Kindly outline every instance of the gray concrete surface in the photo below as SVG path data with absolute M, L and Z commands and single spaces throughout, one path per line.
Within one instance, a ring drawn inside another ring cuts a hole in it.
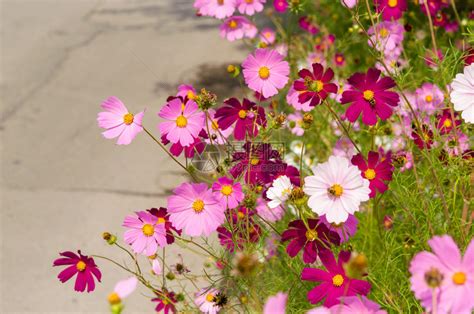
M 106 313 L 108 309 L 105 298 L 117 280 L 125 278 L 125 274 L 103 261 L 98 261 L 103 272 L 103 281 L 94 293 L 74 293 L 72 283 L 62 284 L 55 278 L 59 270 L 51 266 L 59 251 L 80 248 L 86 253 L 123 256 L 102 242 L 101 233 L 106 230 L 122 234 L 121 223 L 125 215 L 133 211 L 166 204 L 166 192 L 185 179 L 180 171 L 143 133 L 130 146 L 120 147 L 102 138 L 95 121 L 100 102 L 110 95 L 119 96 L 133 112 L 147 108 L 144 124 L 156 132 L 157 113 L 168 95 L 173 93 L 178 84 L 192 81 L 197 76 L 201 65 L 242 60 L 245 53 L 237 44 L 231 44 L 219 38 L 216 20 L 195 17 L 191 0 L 0 0 L 1 54 L 1 116 L 0 120 L 1 148 L 1 242 L 0 313 Z M 139 292 L 125 301 L 129 313 L 153 313 L 153 308 Z M 195 257 L 185 256 L 185 260 L 193 270 L 199 270 L 200 264 Z M 170 258 L 175 258 L 180 249 L 175 247 L 169 252 Z

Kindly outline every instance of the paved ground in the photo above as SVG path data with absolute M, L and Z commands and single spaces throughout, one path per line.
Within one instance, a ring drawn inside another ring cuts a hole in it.
M 194 16 L 191 0 L 118 0 L 110 1 L 88 0 L 1 0 L 1 114 L 0 123 L 2 168 L 1 185 L 1 242 L 0 313 L 56 313 L 75 312 L 81 313 L 108 312 L 105 297 L 111 290 L 116 280 L 123 278 L 125 274 L 102 262 L 103 282 L 93 294 L 74 294 L 71 284 L 61 285 L 56 278 L 58 270 L 51 267 L 52 261 L 60 250 L 81 248 L 88 253 L 115 254 L 100 238 L 101 232 L 107 230 L 122 233 L 120 225 L 125 215 L 132 211 L 165 204 L 165 192 L 184 180 L 182 174 L 146 136 L 140 136 L 131 146 L 119 147 L 101 137 L 95 121 L 100 102 L 110 95 L 120 96 L 133 111 L 148 108 L 144 123 L 153 130 L 157 122 L 156 112 L 179 83 L 195 79 L 201 65 L 242 60 L 244 52 L 237 44 L 232 45 L 219 38 L 215 21 Z M 151 306 L 137 293 L 127 301 L 129 313 L 151 312 Z M 185 256 L 185 260 L 192 265 L 195 260 Z

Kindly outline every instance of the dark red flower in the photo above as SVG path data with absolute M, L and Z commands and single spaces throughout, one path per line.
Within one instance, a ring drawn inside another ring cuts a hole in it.
M 155 208 L 148 209 L 147 211 L 151 214 L 158 218 L 157 223 L 157 224 L 162 223 L 166 224 L 165 225 L 166 233 L 167 244 L 171 244 L 174 243 L 174 237 L 173 232 L 175 232 L 179 235 L 181 235 L 181 230 L 176 229 L 169 220 L 169 215 L 166 208 L 160 207 L 159 209 Z
M 61 266 L 70 265 L 68 267 L 59 273 L 58 278 L 63 283 L 67 281 L 77 274 L 74 290 L 80 292 L 84 292 L 87 286 L 87 292 L 92 292 L 95 288 L 94 276 L 100 283 L 101 279 L 101 273 L 94 261 L 93 257 L 82 255 L 80 250 L 78 250 L 78 255 L 69 251 L 59 253 L 59 255 L 64 257 L 56 259 L 53 263 L 53 266 Z
M 301 280 L 320 282 L 320 284 L 308 292 L 307 297 L 311 304 L 316 304 L 325 298 L 324 307 L 330 307 L 339 303 L 340 303 L 339 297 L 362 295 L 366 295 L 370 292 L 371 286 L 367 281 L 353 279 L 346 276 L 344 268 L 344 264 L 350 260 L 351 253 L 347 251 L 340 251 L 337 263 L 332 252 L 328 250 L 319 251 L 319 256 L 327 271 L 315 268 L 304 268 L 301 275 Z
M 320 223 L 319 219 L 307 219 L 308 228 L 302 220 L 295 220 L 289 223 L 288 229 L 283 232 L 281 238 L 282 242 L 290 241 L 286 250 L 290 257 L 295 257 L 303 248 L 303 261 L 308 264 L 316 262 L 318 251 L 330 249 L 332 243 L 338 245 L 340 242 L 340 236 L 335 232 L 331 231 L 322 223 Z
M 411 135 L 416 145 L 421 149 L 431 149 L 431 147 L 433 143 L 433 133 L 427 125 L 422 125 L 421 130 L 419 130 L 413 129 Z
M 443 110 L 442 114 L 437 116 L 438 123 L 437 127 L 440 133 L 441 134 L 445 134 L 450 133 L 454 126 L 459 126 L 461 123 L 458 113 L 454 112 L 454 120 L 455 118 L 454 122 L 452 118 L 451 111 L 448 109 L 444 109 L 446 110 Z
M 375 125 L 377 122 L 377 115 L 382 120 L 387 120 L 392 114 L 392 107 L 398 106 L 399 100 L 399 94 L 388 90 L 396 85 L 394 81 L 389 77 L 380 78 L 381 71 L 371 67 L 366 74 L 360 73 L 356 73 L 347 80 L 351 86 L 349 90 L 344 91 L 341 100 L 342 104 L 352 103 L 347 109 L 345 115 L 350 122 L 355 122 L 362 112 L 362 122 L 368 125 Z
M 329 67 L 325 72 L 322 65 L 318 63 L 313 63 L 312 66 L 313 72 L 307 69 L 300 70 L 298 74 L 300 78 L 294 82 L 293 88 L 299 92 L 298 101 L 302 104 L 311 100 L 310 105 L 314 107 L 319 104 L 328 97 L 329 93 L 337 93 L 337 85 L 329 82 L 334 78 L 334 71 Z
M 216 111 L 215 117 L 218 121 L 218 124 L 224 131 L 235 123 L 234 136 L 236 140 L 244 140 L 246 135 L 253 137 L 257 136 L 258 132 L 258 125 L 262 126 L 266 126 L 266 121 L 264 108 L 245 98 L 243 100 L 242 104 L 235 98 L 231 98 L 224 101 L 224 106 L 220 108 Z
M 334 59 L 336 65 L 339 66 L 344 66 L 345 64 L 345 58 L 343 54 L 341 53 L 336 53 Z
M 382 156 L 377 152 L 370 151 L 368 154 L 368 158 L 367 162 L 360 153 L 352 157 L 351 161 L 353 165 L 357 166 L 361 172 L 361 176 L 366 179 L 370 181 L 369 187 L 372 192 L 368 195 L 372 198 L 375 197 L 377 191 L 382 194 L 388 189 L 386 182 L 392 180 L 393 168 L 392 162 L 390 157 L 386 158 Z
M 156 293 L 157 297 L 150 300 L 153 302 L 157 302 L 158 303 L 155 309 L 156 312 L 164 311 L 164 314 L 175 313 L 177 312 L 176 309 L 175 305 L 177 302 L 174 292 L 170 292 L 164 291 L 165 292 Z
M 267 143 L 255 144 L 248 142 L 243 146 L 245 152 L 238 152 L 234 153 L 232 162 L 237 164 L 228 171 L 235 178 L 236 178 L 243 174 L 244 178 L 247 183 L 264 185 L 270 182 L 275 173 L 281 171 L 284 167 L 280 159 L 280 155 L 277 151 L 272 149 L 271 145 Z
M 305 30 L 313 35 L 319 33 L 319 29 L 315 26 L 307 16 L 304 16 L 299 19 L 299 26 L 304 30 Z

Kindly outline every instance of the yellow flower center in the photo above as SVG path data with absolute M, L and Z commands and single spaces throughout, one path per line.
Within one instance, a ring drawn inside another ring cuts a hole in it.
M 269 77 L 270 73 L 269 68 L 265 66 L 262 67 L 261 66 L 258 72 L 259 75 L 261 79 L 267 79 Z
M 368 101 L 370 101 L 374 99 L 374 92 L 371 90 L 365 90 L 363 93 L 363 98 Z
M 317 92 L 319 92 L 323 89 L 324 85 L 322 81 L 320 80 L 316 80 L 311 83 L 311 89 Z
M 367 169 L 364 173 L 365 177 L 369 180 L 373 180 L 376 176 L 376 173 L 374 169 L 368 168 L 370 169 Z
M 193 92 L 194 91 L 189 90 L 187 93 L 188 100 L 189 99 L 193 100 L 197 97 L 196 96 Z
M 210 293 L 208 295 L 207 293 L 206 300 L 208 302 L 213 302 L 214 300 L 214 295 Z
M 236 21 L 235 20 L 231 20 L 228 24 L 229 27 L 233 29 L 237 28 L 237 26 L 238 26 Z
M 338 274 L 336 275 L 332 278 L 332 282 L 334 286 L 339 287 L 344 283 L 344 279 L 342 275 Z
M 259 164 L 259 159 L 257 158 L 252 158 L 250 161 L 251 165 L 255 166 Z
M 133 123 L 134 119 L 134 115 L 130 113 L 128 113 L 123 116 L 123 122 L 127 125 L 129 125 Z
M 121 300 L 119 296 L 116 292 L 114 292 L 108 295 L 108 302 L 112 305 L 121 303 Z
M 204 209 L 204 202 L 202 200 L 198 199 L 194 201 L 192 205 L 193 210 L 197 213 L 199 213 L 203 211 Z
M 245 216 L 246 215 L 242 212 L 240 210 L 237 214 L 237 217 L 240 219 L 244 218 Z
M 211 128 L 215 131 L 216 131 L 220 128 L 219 127 L 217 120 L 213 120 L 211 124 Z
M 177 117 L 176 122 L 176 126 L 180 128 L 183 128 L 187 126 L 187 119 L 182 115 L 181 115 Z
M 425 101 L 428 102 L 432 102 L 433 98 L 431 95 L 427 95 L 425 98 Z
M 343 193 L 343 188 L 342 186 L 338 184 L 335 184 L 329 188 L 328 191 L 330 194 L 336 197 L 340 197 Z
M 143 224 L 142 230 L 143 234 L 148 237 L 152 236 L 154 233 L 154 227 L 150 224 L 145 224 L 144 226 Z
M 163 299 L 162 302 L 164 305 L 168 305 L 170 303 L 167 299 Z
M 466 274 L 463 272 L 456 272 L 452 277 L 452 281 L 457 285 L 462 285 L 466 282 L 467 278 Z
M 383 29 L 380 29 L 379 33 L 382 38 L 386 38 L 389 34 L 389 31 L 385 28 L 381 28 Z
M 223 185 L 221 189 L 221 193 L 226 196 L 228 196 L 232 194 L 233 190 L 233 189 L 231 185 Z
M 166 219 L 162 218 L 164 217 L 160 217 L 157 219 L 157 223 L 155 224 L 159 224 L 166 223 Z
M 244 119 L 247 117 L 247 111 L 242 109 L 242 111 L 241 109 L 238 113 L 239 118 Z
M 388 6 L 392 8 L 396 7 L 398 3 L 398 0 L 389 0 L 388 2 Z
M 316 230 L 312 229 L 309 229 L 307 230 L 305 235 L 308 241 L 313 241 L 317 238 L 317 234 Z
M 444 127 L 447 128 L 451 127 L 452 125 L 452 121 L 450 119 L 446 119 L 443 124 Z
M 81 272 L 85 270 L 86 268 L 86 263 L 84 261 L 80 260 L 81 261 L 77 262 L 76 267 L 77 270 Z
M 337 56 L 339 57 L 336 57 L 336 61 L 340 63 L 341 61 L 342 63 L 343 59 L 341 56 Z

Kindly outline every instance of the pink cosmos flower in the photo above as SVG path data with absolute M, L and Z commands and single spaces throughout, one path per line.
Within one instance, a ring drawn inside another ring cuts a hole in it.
M 126 216 L 122 226 L 129 228 L 124 235 L 125 242 L 132 246 L 133 251 L 138 254 L 143 254 L 147 256 L 150 256 L 156 253 L 158 246 L 163 247 L 167 246 L 166 231 L 164 223 L 160 223 L 157 217 L 145 211 L 136 212 L 136 216 L 132 215 Z
M 284 208 L 280 206 L 278 206 L 274 208 L 270 208 L 267 201 L 260 197 L 260 198 L 257 199 L 256 206 L 256 210 L 259 216 L 269 222 L 275 222 L 279 220 L 283 217 L 284 213 Z
M 274 0 L 273 5 L 276 11 L 280 13 L 284 13 L 287 9 L 288 8 L 288 4 L 287 0 Z
M 424 251 L 419 253 L 412 259 L 409 270 L 412 275 L 410 279 L 411 284 L 411 288 L 415 295 L 421 302 L 422 306 L 429 312 L 434 311 L 433 304 L 433 298 L 436 302 L 436 313 L 470 313 L 474 308 L 474 300 L 472 297 L 474 290 L 474 240 L 471 240 L 463 258 L 456 244 L 449 235 L 432 237 L 428 242 L 435 254 Z
M 178 92 L 176 95 L 177 97 L 186 98 L 193 100 L 196 98 L 196 92 L 195 88 L 192 85 L 182 84 L 178 86 Z
M 212 288 L 204 288 L 199 291 L 196 295 L 196 297 L 194 301 L 197 306 L 202 313 L 217 314 L 221 308 L 221 306 L 217 304 L 219 300 L 220 294 L 219 290 Z
M 159 124 L 159 128 L 162 136 L 166 134 L 166 139 L 175 144 L 178 143 L 183 146 L 187 146 L 193 143 L 204 125 L 205 116 L 203 112 L 199 111 L 197 104 L 193 100 L 189 100 L 183 105 L 181 98 L 174 98 L 162 107 L 158 115 L 167 121 L 165 121 Z
M 209 189 L 205 183 L 196 184 L 192 183 L 184 183 L 173 190 L 174 195 L 168 197 L 168 211 L 170 215 L 170 221 L 177 229 L 182 229 L 184 233 L 190 236 L 199 236 L 203 235 L 208 236 L 214 231 L 223 223 L 225 218 L 224 213 L 225 209 L 221 202 L 215 198 L 211 189 Z
M 331 231 L 336 232 L 339 236 L 340 240 L 340 244 L 346 242 L 356 233 L 357 229 L 358 222 L 357 218 L 353 215 L 349 215 L 348 219 L 343 223 L 337 224 L 328 222 L 325 216 L 323 216 L 319 217 L 320 221 Z
M 358 0 L 341 0 L 341 4 L 344 6 L 346 6 L 351 9 L 355 7 L 357 3 Z
M 279 89 L 283 88 L 287 83 L 290 77 L 288 77 L 290 70 L 288 62 L 283 60 L 284 57 L 274 50 L 268 49 L 257 49 L 254 54 L 250 54 L 243 62 L 242 64 L 245 81 L 249 88 L 262 94 L 266 98 L 270 97 L 277 94 Z
M 409 151 L 401 151 L 392 155 L 392 163 L 398 167 L 399 167 L 400 172 L 403 172 L 407 170 L 412 168 L 413 164 L 413 156 L 411 152 Z
M 459 156 L 464 152 L 469 149 L 469 137 L 465 134 L 458 130 L 457 134 L 449 134 L 449 135 L 444 143 L 444 148 L 447 152 L 449 156 Z
M 288 117 L 288 125 L 292 133 L 298 136 L 302 136 L 304 133 L 304 129 L 302 128 L 303 122 L 303 117 L 301 113 L 299 112 L 294 112 L 296 113 L 289 114 Z
M 317 63 L 321 64 L 324 68 L 327 64 L 326 58 L 323 51 L 316 51 L 314 52 L 309 53 L 306 59 L 307 63 L 308 63 L 308 67 L 312 68 L 312 64 Z
M 160 262 L 159 259 L 155 258 L 152 262 L 152 270 L 153 274 L 157 276 L 161 275 L 163 270 Z
M 391 163 L 391 159 L 381 155 L 377 152 L 371 151 L 368 154 L 368 158 L 366 162 L 364 158 L 360 153 L 351 158 L 351 163 L 358 167 L 361 172 L 361 176 L 369 181 L 370 183 L 369 187 L 371 191 L 370 195 L 369 193 L 370 198 L 374 198 L 377 191 L 382 195 L 388 188 L 386 181 L 392 181 L 393 167 Z
M 200 15 L 207 16 L 215 17 L 218 19 L 222 19 L 227 17 L 232 16 L 236 8 L 236 0 L 195 0 L 194 6 L 198 11 Z
M 443 102 L 444 98 L 443 92 L 435 85 L 431 83 L 424 83 L 420 88 L 416 89 L 415 93 L 416 107 L 419 111 L 424 112 L 430 115 L 444 106 Z
M 87 286 L 87 292 L 92 292 L 95 288 L 94 276 L 100 283 L 101 279 L 101 273 L 94 261 L 93 257 L 82 255 L 79 249 L 78 254 L 68 251 L 59 253 L 59 255 L 64 257 L 56 259 L 53 263 L 53 266 L 69 266 L 59 273 L 58 278 L 63 283 L 67 281 L 77 274 L 74 289 L 79 292 L 84 292 Z
M 330 309 L 330 314 L 341 314 L 345 313 L 362 314 L 387 314 L 386 310 L 381 310 L 380 305 L 370 300 L 364 296 L 353 296 L 349 297 L 340 297 L 341 304 L 334 305 Z
M 225 129 L 226 130 L 222 129 L 218 122 L 216 115 L 216 111 L 212 109 L 207 110 L 208 114 L 206 118 L 206 123 L 208 125 L 204 127 L 204 131 L 209 134 L 207 134 L 208 139 L 205 140 L 206 143 L 210 143 L 222 145 L 226 143 L 227 139 L 234 131 L 233 125 Z
M 179 142 L 171 145 L 170 150 L 171 153 L 175 156 L 180 156 L 183 152 L 184 150 L 184 155 L 186 158 L 190 158 L 194 157 L 195 153 L 201 154 L 205 148 L 206 144 L 198 137 L 196 137 L 195 139 L 194 137 L 194 142 L 189 145 L 183 147 Z M 163 145 L 167 145 L 171 142 L 166 138 L 167 134 L 165 134 L 161 136 L 161 141 Z M 201 130 L 200 135 L 205 131 Z
M 394 49 L 401 44 L 404 38 L 404 29 L 403 25 L 397 22 L 386 21 L 382 21 L 374 26 L 369 28 L 368 33 L 371 37 L 371 41 L 368 42 L 371 47 L 373 47 L 372 42 L 375 43 L 375 48 L 379 51 L 389 54 Z
M 126 145 L 130 144 L 137 134 L 143 131 L 142 122 L 144 111 L 134 114 L 130 113 L 121 100 L 113 96 L 102 102 L 101 107 L 106 111 L 98 113 L 97 119 L 99 127 L 106 129 L 102 134 L 105 138 L 110 139 L 118 137 L 116 144 L 120 145 Z
M 315 108 L 310 105 L 311 101 L 311 99 L 304 103 L 299 103 L 299 98 L 300 92 L 296 91 L 293 86 L 294 85 L 291 85 L 288 91 L 288 93 L 286 97 L 287 102 L 291 105 L 297 110 L 301 110 L 305 112 L 311 111 L 311 110 Z
M 280 292 L 275 295 L 268 298 L 264 306 L 263 313 L 264 314 L 285 314 L 286 310 L 286 306 L 288 295 L 287 293 Z
M 407 10 L 407 4 L 406 0 L 375 0 L 376 9 L 377 13 L 382 13 L 382 19 L 388 21 L 401 19 L 403 12 Z
M 236 208 L 243 199 L 245 195 L 242 191 L 242 185 L 238 182 L 234 182 L 233 180 L 226 177 L 220 177 L 217 181 L 213 183 L 212 188 L 215 198 L 222 202 L 223 206 L 230 209 Z
M 394 81 L 389 77 L 380 78 L 381 71 L 371 67 L 366 74 L 360 73 L 356 73 L 348 79 L 351 89 L 344 92 L 341 99 L 341 104 L 352 103 L 348 108 L 345 114 L 349 121 L 355 122 L 362 113 L 362 122 L 368 125 L 375 125 L 377 122 L 377 116 L 384 121 L 388 119 L 392 114 L 392 107 L 396 107 L 399 102 L 399 97 L 397 93 L 388 90 L 396 85 Z
M 130 277 L 130 278 L 117 282 L 114 288 L 112 293 L 108 295 L 108 300 L 111 305 L 120 304 L 122 300 L 134 292 L 137 286 L 138 281 L 136 277 Z
M 218 109 L 215 116 L 219 128 L 226 130 L 232 126 L 235 122 L 234 134 L 235 140 L 244 140 L 246 136 L 255 137 L 258 133 L 258 126 L 266 126 L 266 121 L 264 108 L 245 98 L 241 104 L 236 98 L 231 98 L 224 101 L 224 106 Z
M 259 37 L 261 42 L 262 42 L 266 45 L 270 45 L 274 43 L 276 39 L 276 34 L 274 30 L 268 27 L 261 29 Z
M 370 292 L 371 286 L 367 281 L 354 279 L 347 277 L 343 265 L 349 261 L 351 254 L 347 251 L 340 251 L 337 263 L 332 252 L 328 250 L 320 251 L 319 256 L 327 271 L 314 268 L 304 268 L 301 275 L 302 280 L 321 282 L 321 284 L 310 290 L 307 297 L 311 304 L 316 304 L 325 298 L 324 306 L 330 307 L 339 303 L 339 298 L 341 297 L 361 295 L 366 295 Z
M 263 11 L 265 0 L 237 0 L 237 8 L 241 14 L 245 14 L 250 16 L 255 14 L 255 13 Z
M 220 27 L 220 34 L 222 38 L 225 38 L 230 41 L 234 41 L 238 39 L 247 38 L 254 38 L 258 31 L 255 25 L 250 22 L 246 17 L 242 16 L 232 16 L 227 18 Z
M 356 151 L 354 146 L 350 140 L 346 137 L 341 137 L 336 143 L 333 148 L 333 152 L 332 152 L 334 156 L 344 157 L 349 159 L 356 154 Z

